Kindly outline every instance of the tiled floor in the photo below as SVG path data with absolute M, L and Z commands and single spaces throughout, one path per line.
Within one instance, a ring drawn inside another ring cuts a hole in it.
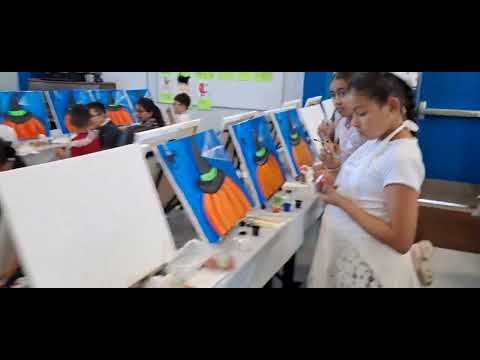
M 434 254 L 432 261 L 432 265 L 434 273 L 434 283 L 428 288 L 480 288 L 480 254 L 474 254 L 436 248 Z M 296 259 L 295 280 L 301 282 L 305 282 L 312 260 L 317 240 L 320 223 L 319 223 L 307 232 L 305 242 L 297 254 Z M 196 237 L 195 231 L 183 211 L 176 209 L 169 213 L 168 218 L 177 247 L 181 247 L 188 241 Z M 273 287 L 279 287 L 281 282 L 274 280 Z

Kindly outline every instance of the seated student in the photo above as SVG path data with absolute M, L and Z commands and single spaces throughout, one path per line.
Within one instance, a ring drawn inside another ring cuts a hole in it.
M 165 121 L 164 121 L 160 110 L 151 99 L 143 97 L 137 101 L 135 111 L 136 109 L 136 115 L 140 122 L 140 123 L 129 127 L 123 130 L 119 139 L 119 146 L 125 145 L 132 144 L 134 140 L 135 134 L 141 132 L 158 128 L 165 126 Z M 154 154 L 152 152 L 149 156 Z
M 173 121 L 173 123 L 178 123 L 187 122 L 191 120 L 187 112 L 191 104 L 191 100 L 190 96 L 185 93 L 179 93 L 174 99 L 173 111 L 175 115 L 171 115 L 171 108 L 168 109 L 169 115 Z
M 85 105 L 73 105 L 71 113 L 71 124 L 77 128 L 78 133 L 72 140 L 70 154 L 71 157 L 75 157 L 97 152 L 101 150 L 101 144 L 98 135 L 92 130 L 95 126 L 90 116 L 88 109 Z M 57 149 L 56 153 L 59 158 L 65 158 L 69 157 L 65 150 L 61 149 Z
M 121 132 L 115 124 L 107 117 L 106 112 L 105 106 L 100 102 L 93 102 L 87 105 L 88 110 L 93 127 L 98 131 L 99 138 L 102 150 L 112 149 L 118 145 L 119 135 L 120 137 Z
M 346 97 L 347 89 L 351 80 L 355 73 L 353 72 L 336 72 L 330 86 L 330 92 L 331 96 L 334 101 L 335 110 L 334 117 L 334 121 L 323 123 L 319 129 L 319 134 L 323 141 L 334 141 L 334 143 L 329 143 L 328 150 L 333 151 L 337 153 L 342 163 L 344 163 L 352 153 L 356 151 L 366 140 L 352 124 L 353 109 L 351 104 Z
M 145 127 L 145 130 L 150 129 L 157 128 L 165 126 L 165 122 L 163 118 L 160 110 L 150 98 L 141 97 L 137 102 L 135 107 L 136 115 L 140 122 L 143 127 Z
M 1 207 L 0 208 L 0 287 L 11 287 L 17 280 L 23 276 L 13 244 L 7 231 Z M 16 154 L 10 143 L 0 138 L 0 172 L 25 167 L 24 162 Z

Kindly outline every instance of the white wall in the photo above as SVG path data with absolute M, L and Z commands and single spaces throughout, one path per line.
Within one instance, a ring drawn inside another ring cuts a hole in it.
M 19 90 L 18 77 L 18 73 L 16 72 L 0 72 L 0 91 L 17 91 Z
M 303 98 L 304 82 L 305 72 L 285 72 L 285 79 L 283 97 L 283 101 L 295 100 L 300 98 L 301 99 Z
M 102 77 L 105 82 L 114 82 L 117 84 L 117 88 L 122 89 L 138 89 L 147 88 L 148 84 L 147 79 L 147 72 L 103 72 Z
M 153 72 L 102 72 L 103 81 L 111 81 L 116 82 L 118 88 L 132 89 L 139 88 L 149 88 L 155 99 L 157 92 L 156 85 L 157 73 Z M 247 110 L 219 108 L 215 108 L 211 111 L 198 111 L 194 107 L 189 115 L 193 118 L 198 118 L 202 119 L 201 130 L 210 129 L 210 128 L 219 129 L 221 125 L 223 117 L 245 112 Z M 304 72 L 286 72 L 283 93 L 283 101 L 298 99 L 303 97 Z M 167 105 L 159 104 L 159 106 L 165 109 Z

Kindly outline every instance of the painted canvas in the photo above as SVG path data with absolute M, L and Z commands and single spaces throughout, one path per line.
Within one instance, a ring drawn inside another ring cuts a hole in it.
M 212 129 L 198 134 L 156 146 L 157 155 L 164 171 L 188 214 L 199 236 L 211 243 L 218 243 L 235 226 L 244 218 L 253 206 L 253 202 L 248 193 L 246 186 L 238 176 L 231 159 L 227 154 L 218 137 Z

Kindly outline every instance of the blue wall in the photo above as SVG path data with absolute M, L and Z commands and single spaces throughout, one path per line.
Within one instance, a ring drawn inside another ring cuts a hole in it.
M 428 178 L 480 184 L 480 119 L 433 117 L 428 117 L 420 122 L 419 142 L 422 149 Z M 428 101 L 428 108 L 446 108 L 476 110 L 480 110 L 480 72 L 424 72 L 420 92 L 420 99 Z M 328 98 L 328 85 L 331 78 L 331 73 L 321 72 L 306 72 L 304 84 L 304 99 L 321 95 Z
M 421 123 L 421 131 L 419 135 L 419 139 L 422 149 L 428 178 L 466 182 L 480 184 L 480 119 L 472 118 L 427 117 Z M 424 72 L 420 98 L 428 103 L 428 108 L 444 108 L 474 110 L 480 110 L 480 72 Z
M 319 96 L 323 96 L 324 100 L 329 97 L 329 87 L 332 76 L 332 72 L 305 72 L 304 87 L 304 105 L 308 98 Z

